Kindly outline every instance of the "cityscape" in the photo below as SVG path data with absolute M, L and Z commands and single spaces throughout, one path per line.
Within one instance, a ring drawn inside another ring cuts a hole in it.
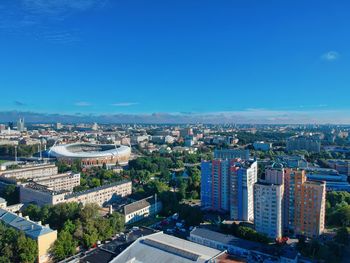
M 0 263 L 342 263 L 350 262 L 350 164 L 349 51 L 350 5 L 345 1 L 325 3 L 321 1 L 187 1 L 39 0 L 5 1 L 0 3 L 0 223 Z

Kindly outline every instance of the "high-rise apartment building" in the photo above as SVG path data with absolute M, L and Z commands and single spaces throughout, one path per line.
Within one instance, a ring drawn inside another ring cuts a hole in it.
M 265 170 L 265 180 L 260 181 L 254 185 L 254 222 L 256 231 L 263 233 L 272 238 L 281 238 L 283 234 L 283 229 L 284 185 L 284 170 L 282 165 L 274 164 Z
M 17 122 L 17 130 L 21 132 L 24 131 L 25 131 L 25 129 L 24 118 L 20 118 Z
M 296 191 L 295 198 L 295 210 L 294 229 L 294 233 L 306 236 L 312 238 L 316 237 L 323 233 L 324 229 L 325 217 L 325 210 L 326 188 L 326 182 L 309 181 L 305 181 Z
M 305 171 L 303 170 L 286 168 L 285 170 L 284 185 L 285 190 L 284 207 L 284 220 L 283 218 L 284 224 L 284 228 L 286 232 L 293 232 L 294 228 L 295 210 L 295 200 L 296 190 L 301 189 L 301 185 L 306 181 L 306 178 Z
M 239 158 L 244 160 L 248 160 L 250 155 L 250 151 L 246 149 L 236 148 L 234 149 L 218 149 L 214 150 L 214 158 L 219 159 L 232 159 Z
M 231 218 L 239 220 L 249 221 L 253 221 L 254 217 L 254 200 L 253 196 L 254 188 L 253 189 L 254 184 L 257 180 L 257 162 L 252 160 L 248 161 L 244 161 L 240 159 L 215 159 L 212 161 L 203 161 L 201 165 L 201 197 L 202 207 L 219 211 L 230 211 Z
M 230 217 L 236 220 L 249 221 L 253 222 L 254 218 L 254 185 L 257 181 L 257 161 L 241 161 L 239 162 L 235 162 L 233 166 L 230 167 L 231 173 L 231 179 L 230 186 L 231 184 L 230 197 Z
M 294 137 L 290 137 L 287 141 L 286 147 L 287 151 L 291 151 L 304 150 L 311 152 L 320 152 L 321 147 L 321 143 L 319 138 L 314 136 L 292 136 Z

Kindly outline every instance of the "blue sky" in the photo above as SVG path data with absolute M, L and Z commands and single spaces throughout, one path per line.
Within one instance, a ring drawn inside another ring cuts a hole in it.
M 297 118 L 301 115 L 313 121 L 325 121 L 336 120 L 350 123 L 349 107 L 350 89 L 350 30 L 350 3 L 346 1 L 256 1 L 242 0 L 232 1 L 180 0 L 175 1 L 153 0 L 1 0 L 0 7 L 0 111 L 14 110 L 55 113 L 132 114 L 150 114 L 156 112 L 182 114 L 216 114 L 221 113 L 259 118 Z

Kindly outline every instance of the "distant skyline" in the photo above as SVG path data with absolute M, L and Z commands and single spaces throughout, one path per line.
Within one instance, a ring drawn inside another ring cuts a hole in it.
M 113 0 L 2 0 L 0 6 L 0 122 L 12 116 L 14 111 L 40 116 L 93 116 L 100 119 L 114 120 L 128 118 L 147 122 L 153 118 L 157 121 L 172 122 L 196 121 L 250 123 L 350 123 L 350 73 L 350 54 L 349 15 L 350 5 L 349 1 L 258 1 L 242 0 L 230 1 L 188 0 L 169 1 Z

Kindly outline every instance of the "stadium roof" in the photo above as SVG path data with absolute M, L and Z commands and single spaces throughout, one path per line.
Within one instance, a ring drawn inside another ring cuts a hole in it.
M 86 158 L 107 157 L 116 156 L 126 154 L 130 154 L 131 149 L 127 146 L 121 145 L 120 146 L 108 144 L 93 144 L 76 143 L 72 144 L 68 144 L 53 146 L 49 151 L 50 156 L 58 157 L 75 158 Z

